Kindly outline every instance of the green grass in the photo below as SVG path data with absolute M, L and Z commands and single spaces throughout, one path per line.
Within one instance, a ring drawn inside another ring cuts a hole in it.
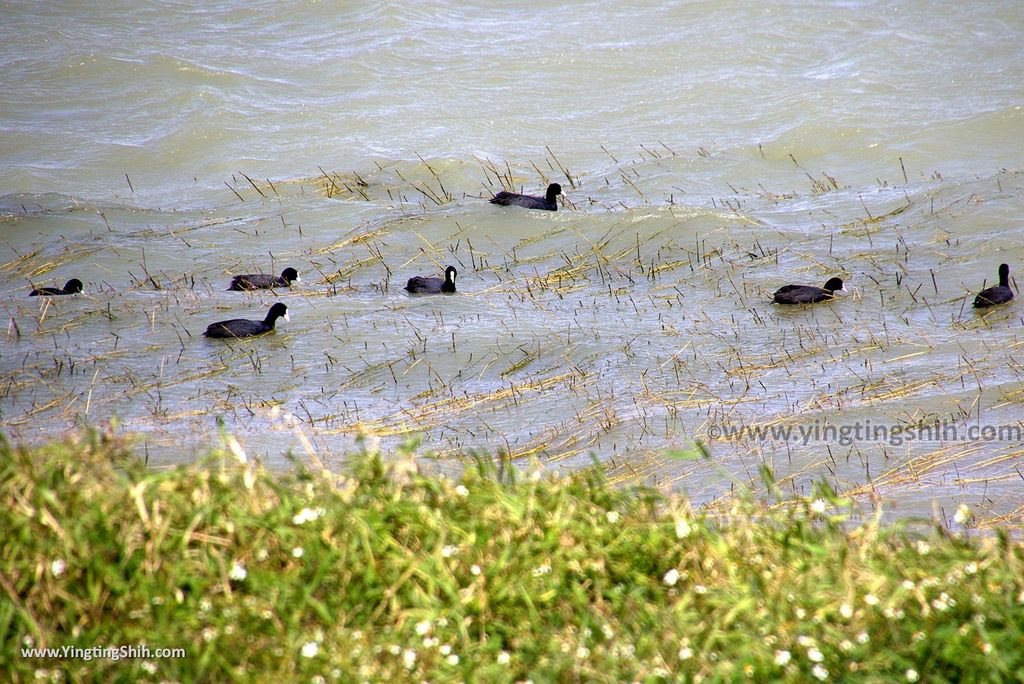
M 558 479 L 538 473 L 513 475 L 480 462 L 457 481 L 417 473 L 412 448 L 384 463 L 377 454 L 356 454 L 345 476 L 323 472 L 272 473 L 219 451 L 198 465 L 155 471 L 145 468 L 121 440 L 92 432 L 31 449 L 0 443 L 0 678 L 11 680 L 106 681 L 543 681 L 814 681 L 823 674 L 830 681 L 1019 681 L 1024 679 L 1024 549 L 1003 535 L 975 540 L 939 529 L 916 535 L 897 526 L 850 525 L 842 501 L 738 502 L 728 516 L 710 518 L 649 489 L 613 489 L 593 470 Z M 187 649 L 185 659 L 38 659 L 20 655 L 29 644 L 39 647 L 138 645 Z

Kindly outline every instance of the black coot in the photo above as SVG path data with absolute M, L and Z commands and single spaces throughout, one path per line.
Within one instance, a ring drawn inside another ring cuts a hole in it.
M 837 277 L 833 277 L 826 282 L 823 288 L 805 285 L 785 285 L 773 294 L 773 302 L 781 304 L 810 304 L 829 300 L 833 298 L 836 291 L 844 291 L 843 281 Z
M 562 192 L 561 186 L 557 183 L 553 183 L 548 186 L 545 197 L 532 196 L 504 191 L 499 192 L 491 199 L 489 203 L 505 206 L 514 205 L 530 209 L 557 211 L 556 197 Z
M 48 296 L 69 295 L 79 293 L 83 291 L 83 285 L 81 281 L 77 279 L 70 279 L 65 285 L 63 289 L 51 287 L 45 287 L 34 289 L 30 292 L 29 296 Z
M 278 318 L 283 317 L 287 322 L 289 318 L 286 305 L 278 302 L 271 307 L 266 317 L 263 321 L 243 319 L 233 319 L 214 323 L 208 326 L 204 334 L 206 337 L 217 338 L 239 338 L 260 335 L 272 331 Z
M 1009 265 L 1004 263 L 1000 265 L 998 270 L 999 280 L 999 285 L 987 288 L 978 293 L 974 301 L 973 306 L 977 308 L 983 308 L 998 305 L 1008 302 L 1013 299 L 1014 295 L 1009 286 Z
M 456 267 L 451 266 L 447 266 L 445 270 L 445 278 L 417 276 L 409 279 L 405 288 L 409 293 L 430 294 L 434 294 L 443 293 L 448 294 L 456 292 L 455 280 L 457 275 Z
M 279 277 L 266 274 L 244 274 L 234 276 L 228 289 L 232 291 L 238 291 L 284 287 L 290 287 L 293 282 L 301 282 L 296 270 L 290 267 L 285 269 Z

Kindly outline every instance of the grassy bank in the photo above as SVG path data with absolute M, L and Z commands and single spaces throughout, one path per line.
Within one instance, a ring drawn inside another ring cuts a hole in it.
M 374 455 L 361 454 L 344 476 L 301 469 L 283 476 L 240 462 L 225 451 L 197 466 L 148 471 L 120 441 L 92 433 L 32 450 L 0 445 L 0 670 L 14 680 L 185 681 L 266 680 L 289 681 L 698 681 L 1003 681 L 1024 679 L 1024 548 L 1000 536 L 975 541 L 941 530 L 914 536 L 896 527 L 845 526 L 842 503 L 827 498 L 772 506 L 741 502 L 727 519 L 709 519 L 652 491 L 611 489 L 593 472 L 561 479 L 475 467 L 457 481 L 418 475 L 412 453 L 397 455 L 388 466 Z M 21 648 L 123 646 L 151 648 L 151 657 L 74 659 L 28 657 Z M 185 648 L 184 658 L 154 658 L 156 648 Z

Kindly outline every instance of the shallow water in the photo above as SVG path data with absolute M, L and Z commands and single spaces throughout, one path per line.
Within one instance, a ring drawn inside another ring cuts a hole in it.
M 430 1 L 411 9 L 381 3 L 340 9 L 319 4 L 223 3 L 201 11 L 186 3 L 106 3 L 99 7 L 17 2 L 0 10 L 0 80 L 9 96 L 0 101 L 0 300 L 7 334 L 0 355 L 2 421 L 8 435 L 33 440 L 115 416 L 158 466 L 193 455 L 183 444 L 210 444 L 222 419 L 250 453 L 278 466 L 309 448 L 334 468 L 359 434 L 381 437 L 386 448 L 417 434 L 448 468 L 467 450 L 503 451 L 570 469 L 598 459 L 618 478 L 659 483 L 707 501 L 758 478 L 762 461 L 791 489 L 808 494 L 820 480 L 898 516 L 946 516 L 967 502 L 981 519 L 1021 522 L 1024 455 L 1018 432 L 967 440 L 968 428 L 1021 428 L 1021 313 L 1018 302 L 980 316 L 969 307 L 975 292 L 994 282 L 999 262 L 1022 263 L 1020 139 L 1024 138 L 1024 6 L 993 2 L 945 8 L 924 3 L 810 2 L 767 8 L 748 3 L 688 3 L 665 7 L 598 1 L 549 7 L 539 16 L 499 3 L 472 8 Z M 229 344 L 201 338 L 207 324 L 229 317 L 261 318 L 276 299 L 287 302 L 292 318 L 269 337 Z M 841 274 L 851 292 L 832 304 L 789 310 L 768 304 L 772 290 L 788 282 L 820 283 Z M 565 202 L 557 213 L 498 208 L 484 201 L 505 184 L 540 194 L 549 180 L 563 184 Z M 233 272 L 278 272 L 291 264 L 304 278 L 290 292 L 225 293 Z M 459 267 L 458 296 L 410 297 L 401 289 L 408 276 L 440 273 L 446 263 Z M 907 441 L 893 430 L 937 421 L 950 423 L 962 441 Z M 86 292 L 74 298 L 28 299 L 30 285 L 61 284 L 72 276 L 84 280 Z M 722 429 L 790 425 L 794 437 L 720 439 Z M 876 439 L 842 439 L 858 425 L 886 431 Z M 707 442 L 712 460 L 692 459 L 694 438 Z

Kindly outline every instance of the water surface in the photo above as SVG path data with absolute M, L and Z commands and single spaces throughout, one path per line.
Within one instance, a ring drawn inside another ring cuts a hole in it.
M 979 316 L 969 304 L 1002 263 L 1022 264 L 1020 139 L 1024 139 L 1024 7 L 996 1 L 953 7 L 923 3 L 677 3 L 660 7 L 603 0 L 523 9 L 503 3 L 333 6 L 316 3 L 223 2 L 202 10 L 187 3 L 10 3 L 0 11 L 0 204 L 0 300 L 6 333 L 0 356 L 2 421 L 7 434 L 31 441 L 116 417 L 157 466 L 180 461 L 217 438 L 220 420 L 252 454 L 278 466 L 308 448 L 336 468 L 359 435 L 379 437 L 386 448 L 416 435 L 451 468 L 466 451 L 484 450 L 570 469 L 598 460 L 618 479 L 654 482 L 709 502 L 771 467 L 787 489 L 807 494 L 821 481 L 897 516 L 945 515 L 967 502 L 983 520 L 1021 521 L 1023 449 L 1012 431 L 991 439 L 967 439 L 967 429 L 1021 427 L 1021 311 L 1016 303 Z M 270 337 L 230 344 L 202 339 L 206 324 L 229 317 L 260 318 L 277 299 L 287 303 L 293 318 Z M 818 283 L 842 275 L 851 293 L 831 304 L 788 311 L 769 303 L 771 291 L 788 282 Z M 505 185 L 538 193 L 552 180 L 566 190 L 557 213 L 495 208 L 485 200 Z M 290 292 L 225 293 L 234 272 L 279 272 L 290 264 L 304 277 Z M 400 289 L 412 274 L 439 274 L 447 263 L 460 269 L 458 296 L 412 298 Z M 75 276 L 87 283 L 84 295 L 49 300 L 26 297 L 31 285 L 61 284 Z M 744 427 L 820 428 L 810 439 L 754 434 L 723 440 L 723 431 Z M 906 440 L 896 431 L 938 423 L 951 425 L 964 439 Z M 884 430 L 874 439 L 840 439 L 858 425 Z M 696 438 L 709 444 L 711 461 L 686 459 Z

